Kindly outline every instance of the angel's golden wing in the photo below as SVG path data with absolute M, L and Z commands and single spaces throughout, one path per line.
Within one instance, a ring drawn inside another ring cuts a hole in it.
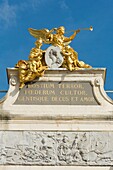
M 38 30 L 30 28 L 28 29 L 30 33 L 33 37 L 40 39 L 38 38 L 42 38 L 43 42 L 48 44 L 49 43 L 47 37 L 48 33 L 49 35 L 49 30 L 47 29 Z
M 72 42 L 70 41 L 66 42 L 64 42 L 64 46 L 66 46 L 70 44 Z

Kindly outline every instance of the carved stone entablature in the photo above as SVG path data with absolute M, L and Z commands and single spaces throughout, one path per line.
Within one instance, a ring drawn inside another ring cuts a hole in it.
M 25 119 L 23 120 L 31 119 L 35 119 L 39 120 L 42 119 L 51 120 L 61 119 L 65 120 L 66 119 L 101 119 L 109 119 L 113 118 L 112 111 L 113 113 L 113 101 L 109 98 L 104 90 L 104 84 L 106 72 L 106 69 L 102 68 L 92 69 L 94 68 L 88 69 L 82 69 L 76 70 L 72 72 L 63 68 L 54 69 L 50 69 L 46 71 L 44 76 L 36 79 L 31 82 L 27 82 L 23 88 L 19 89 L 18 69 L 12 68 L 7 69 L 9 84 L 9 89 L 7 94 L 4 100 L 0 105 L 1 110 L 7 117 L 7 115 L 12 119 Z M 53 113 L 54 110 L 54 115 Z

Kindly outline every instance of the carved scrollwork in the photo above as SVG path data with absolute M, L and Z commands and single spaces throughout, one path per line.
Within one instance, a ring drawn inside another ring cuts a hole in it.
M 95 84 L 96 86 L 100 86 L 101 81 L 100 78 L 96 78 L 95 80 Z
M 12 75 L 10 79 L 10 83 L 12 86 L 16 86 L 16 85 L 18 81 L 16 76 Z

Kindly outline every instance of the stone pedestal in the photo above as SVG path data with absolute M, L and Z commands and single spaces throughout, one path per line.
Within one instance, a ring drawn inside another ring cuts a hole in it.
M 21 170 L 25 169 L 34 170 L 54 170 L 58 168 L 62 170 L 66 169 L 69 170 L 84 170 L 88 169 L 95 170 L 112 170 L 113 162 L 113 102 L 107 95 L 104 90 L 104 85 L 106 70 L 105 68 L 97 69 L 84 69 L 71 72 L 64 69 L 53 70 L 48 70 L 43 77 L 38 78 L 32 82 L 25 85 L 23 89 L 19 90 L 18 70 L 9 68 L 7 69 L 9 85 L 9 89 L 7 94 L 0 102 L 0 154 L 0 169 L 7 170 L 15 170 L 13 169 Z

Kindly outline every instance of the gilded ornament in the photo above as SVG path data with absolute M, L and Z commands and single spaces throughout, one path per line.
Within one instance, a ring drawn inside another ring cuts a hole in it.
M 78 53 L 69 45 L 71 42 L 81 30 L 88 30 L 92 31 L 93 29 L 92 25 L 90 28 L 83 28 L 76 30 L 72 30 L 68 32 L 75 32 L 69 37 L 67 37 L 63 34 L 66 34 L 64 25 L 59 27 L 60 28 L 54 28 L 50 30 L 46 29 L 37 30 L 35 29 L 30 28 L 28 29 L 31 35 L 35 37 L 37 39 L 35 43 L 35 47 L 31 49 L 30 53 L 28 57 L 30 59 L 26 60 L 19 60 L 15 67 L 18 68 L 19 73 L 20 87 L 21 88 L 23 88 L 27 82 L 33 81 L 35 78 L 43 76 L 46 69 L 47 71 L 48 67 L 50 68 L 58 68 L 60 67 L 65 68 L 71 71 L 76 70 L 82 68 L 91 68 L 91 66 L 87 64 L 86 65 L 83 61 L 79 61 L 78 57 Z M 52 45 L 48 48 L 44 50 L 41 49 L 41 48 L 43 44 L 48 44 Z

